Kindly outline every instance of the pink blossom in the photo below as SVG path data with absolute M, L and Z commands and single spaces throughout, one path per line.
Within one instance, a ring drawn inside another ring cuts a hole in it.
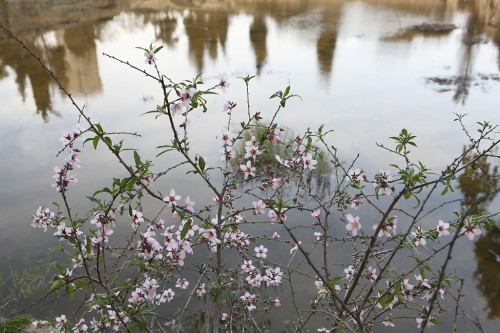
M 285 166 L 286 167 L 290 167 L 289 163 L 291 163 L 287 160 L 282 160 L 280 156 L 279 155 L 275 155 L 275 158 L 279 165 Z
M 377 279 L 376 271 L 377 271 L 375 267 L 369 266 L 367 270 L 367 277 L 369 280 L 373 282 L 374 281 Z
M 175 292 L 170 288 L 166 289 L 160 296 L 159 294 L 159 301 L 158 303 L 170 302 L 174 297 L 175 296 Z
M 278 240 L 280 237 L 280 235 L 276 232 L 274 232 L 272 236 L 272 237 L 274 240 Z
M 205 287 L 205 283 L 200 283 L 196 288 L 194 292 L 195 295 L 200 297 L 204 295 L 206 292 Z
M 244 156 L 245 160 L 247 158 L 253 158 L 254 162 L 258 155 L 262 154 L 262 150 L 261 152 L 256 146 L 247 146 L 245 147 L 246 153 Z
M 199 228 L 199 232 L 202 237 L 206 238 L 210 241 L 211 245 L 216 245 L 222 242 L 216 237 L 216 230 L 214 229 L 209 229 Z
M 169 105 L 169 109 L 171 113 L 171 116 L 174 117 L 177 115 L 181 115 L 184 112 L 185 108 L 184 104 L 183 104 L 180 102 L 174 102 Z
M 223 130 L 223 132 L 221 136 L 217 136 L 217 138 L 220 142 L 223 145 L 227 145 L 231 146 L 233 145 L 234 135 L 230 132 L 226 130 Z
M 425 246 L 426 244 L 426 239 L 422 227 L 418 226 L 420 227 L 416 227 L 416 231 L 412 231 L 410 234 L 416 247 L 420 245 Z
M 311 212 L 311 216 L 317 218 L 319 218 L 321 212 L 320 209 L 316 209 L 318 210 L 313 210 L 315 211 Z
M 397 220 L 397 216 L 392 217 L 394 218 L 388 218 L 381 229 L 379 231 L 377 236 L 380 237 L 385 234 L 386 237 L 391 237 L 392 235 L 396 235 Z M 373 226 L 374 231 L 375 230 L 377 229 L 379 224 L 377 224 Z
M 424 286 L 428 288 L 431 288 L 430 284 L 428 283 L 428 279 L 423 279 L 421 275 L 415 275 L 415 277 L 417 281 L 419 286 Z
M 300 240 L 299 243 L 294 245 L 290 250 L 290 254 L 291 254 L 298 250 L 298 246 L 302 243 L 301 242 Z
M 309 169 L 312 170 L 316 168 L 315 166 L 317 163 L 317 161 L 313 159 L 312 160 L 312 156 L 309 152 L 306 156 L 302 157 L 302 161 L 304 165 L 305 169 Z
M 252 204 L 254 208 L 254 214 L 263 214 L 266 207 L 266 204 L 261 200 L 257 200 L 259 201 L 253 201 Z
M 348 267 L 344 269 L 344 273 L 346 274 L 346 279 L 350 279 L 353 278 L 354 274 L 355 274 L 355 270 L 353 266 L 352 265 L 348 266 Z
M 255 266 L 252 264 L 252 260 L 244 260 L 243 265 L 241 265 L 241 267 L 246 273 L 250 273 L 251 271 L 255 270 Z
M 275 267 L 277 268 L 269 268 L 265 270 L 266 275 L 263 278 L 264 282 L 265 281 L 267 286 L 278 286 L 282 281 L 283 272 L 280 271 L 280 267 Z
M 468 237 L 469 240 L 473 240 L 476 235 L 478 235 L 482 234 L 482 231 L 480 227 L 474 222 L 470 219 L 466 219 L 465 223 L 460 232 Z
M 157 59 L 156 59 L 154 50 L 150 50 L 145 52 L 144 55 L 146 57 L 145 62 L 145 64 L 150 64 L 150 65 L 154 63 Z
M 319 241 L 323 239 L 324 235 L 320 232 L 314 232 L 314 236 L 315 236 L 317 241 Z
M 391 171 L 389 170 L 379 170 L 381 171 L 374 176 L 376 183 L 372 184 L 377 187 L 376 188 L 378 192 L 379 195 L 391 195 L 393 191 L 393 187 L 389 184 L 393 179 L 391 175 Z
M 192 213 L 194 212 L 194 208 L 195 202 L 191 200 L 189 194 L 185 199 L 185 209 Z
M 438 225 L 436 228 L 439 234 L 439 237 L 449 235 L 449 231 L 448 230 L 450 226 L 450 224 L 448 223 L 446 223 L 441 220 L 439 220 Z
M 180 200 L 181 198 L 181 196 L 176 195 L 175 190 L 173 189 L 171 189 L 170 194 L 169 196 L 163 198 L 163 201 L 167 203 L 170 207 L 178 205 L 177 204 L 177 200 Z
M 281 307 L 281 303 L 279 299 L 280 298 L 276 298 L 275 300 L 274 298 L 273 304 L 276 308 L 280 308 Z
M 362 179 L 366 179 L 366 177 L 362 171 L 358 168 L 354 168 L 356 169 L 351 169 L 348 171 L 348 175 L 346 176 L 346 180 L 350 180 L 351 182 L 356 183 L 360 182 Z
M 428 301 L 433 297 L 434 291 L 431 289 L 427 290 L 426 292 L 421 298 L 426 300 L 427 301 Z
M 179 278 L 176 282 L 175 287 L 182 289 L 187 289 L 187 288 L 189 285 L 189 281 L 183 278 Z
M 222 313 L 221 318 L 222 321 L 224 321 L 228 319 L 229 317 L 230 316 L 226 313 Z
M 346 229 L 347 231 L 351 231 L 352 235 L 352 236 L 356 237 L 358 232 L 362 227 L 361 222 L 360 224 L 359 218 L 358 216 L 354 217 L 350 214 L 348 214 L 347 213 L 346 218 L 348 222 L 346 225 Z
M 262 245 L 258 246 L 260 247 L 255 247 L 256 257 L 264 258 L 268 257 L 267 256 L 268 249 L 266 248 Z
M 179 96 L 180 100 L 180 102 L 179 103 L 183 105 L 183 106 L 188 108 L 192 98 L 192 96 L 193 98 L 197 91 L 194 87 L 188 88 L 182 87 L 180 91 L 177 91 L 177 95 Z
M 246 165 L 240 165 L 240 169 L 243 171 L 244 175 L 244 180 L 247 180 L 250 175 L 251 177 L 255 176 L 255 173 L 256 169 L 254 166 L 253 168 L 250 160 L 248 161 L 247 161 Z
M 219 78 L 219 83 L 218 85 L 221 89 L 224 94 L 227 90 L 228 87 L 229 89 L 230 84 L 227 80 L 227 76 L 224 74 L 220 74 L 218 78 Z

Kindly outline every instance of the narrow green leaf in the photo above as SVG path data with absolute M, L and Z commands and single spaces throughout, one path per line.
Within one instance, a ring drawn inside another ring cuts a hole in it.
M 204 158 L 201 156 L 199 156 L 199 158 L 198 163 L 201 170 L 204 171 L 206 164 Z
M 180 236 L 183 241 L 187 233 L 188 232 L 192 222 L 192 219 L 188 219 L 184 225 L 180 235 Z
M 134 158 L 136 167 L 138 167 L 142 165 L 142 162 L 141 162 L 139 154 L 138 155 L 137 151 L 134 151 Z
M 93 145 L 94 149 L 96 149 L 99 141 L 99 136 L 95 136 L 92 140 L 93 141 Z

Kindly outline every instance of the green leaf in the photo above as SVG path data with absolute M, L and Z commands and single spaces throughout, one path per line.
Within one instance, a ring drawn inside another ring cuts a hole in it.
M 164 46 L 160 46 L 158 47 L 154 50 L 154 52 L 155 54 L 159 52 L 163 47 Z
M 199 166 L 202 171 L 204 171 L 206 164 L 206 163 L 203 157 L 201 156 L 199 156 L 198 163 Z
M 98 132 L 99 133 L 103 133 L 103 129 L 101 125 L 98 123 L 93 125 L 97 128 Z
M 94 149 L 96 149 L 99 141 L 99 136 L 95 136 L 92 140 L 93 141 L 93 145 Z
M 137 322 L 140 331 L 144 331 L 144 330 L 147 326 L 148 321 L 147 320 L 147 316 L 143 314 L 142 314 L 135 317 L 135 321 Z
M 289 94 L 290 90 L 290 86 L 287 86 L 287 87 L 284 92 L 283 95 L 285 97 Z
M 61 265 L 57 262 L 54 263 L 54 264 L 56 268 L 61 275 L 65 275 L 65 272 Z
M 442 322 L 438 319 L 430 319 L 430 322 L 436 325 L 442 325 Z
M 104 141 L 110 146 L 112 146 L 112 141 L 110 137 L 106 136 L 105 138 L 104 136 Z
M 329 281 L 330 286 L 333 288 L 336 283 L 340 281 L 345 277 L 341 275 L 337 275 L 339 276 L 336 276 Z
M 134 151 L 134 158 L 136 167 L 138 167 L 142 165 L 142 162 L 141 162 L 139 154 L 138 155 L 137 151 Z
M 87 196 L 87 197 L 89 200 L 98 204 L 100 204 L 100 201 L 97 199 L 91 196 Z
M 184 225 L 180 235 L 182 241 L 185 237 L 187 233 L 188 232 L 192 222 L 192 219 L 188 219 Z

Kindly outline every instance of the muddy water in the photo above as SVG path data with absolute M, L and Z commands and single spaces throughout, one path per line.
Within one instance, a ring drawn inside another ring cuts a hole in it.
M 96 122 L 106 124 L 108 129 L 143 133 L 143 141 L 152 147 L 162 144 L 158 137 L 163 125 L 138 115 L 160 104 L 161 95 L 152 82 L 104 56 L 103 51 L 144 67 L 143 55 L 135 46 L 165 45 L 157 60 L 161 70 L 175 80 L 189 79 L 202 72 L 206 82 L 214 82 L 220 73 L 226 73 L 231 84 L 229 92 L 214 99 L 210 117 L 201 115 L 193 121 L 193 150 L 217 151 L 216 137 L 225 118 L 220 110 L 227 99 L 243 103 L 244 89 L 239 76 L 256 75 L 251 86 L 252 107 L 270 118 L 275 106 L 267 97 L 288 85 L 303 98 L 289 104 L 278 120 L 296 133 L 322 125 L 333 129 L 332 142 L 348 162 L 360 152 L 359 165 L 373 172 L 395 161 L 375 147 L 375 142 L 388 143 L 388 138 L 406 127 L 417 136 L 418 148 L 412 153 L 432 168 L 441 168 L 461 151 L 466 138 L 454 121 L 454 113 L 468 113 L 467 124 L 473 126 L 478 121 L 500 122 L 499 52 L 500 36 L 498 7 L 482 1 L 467 3 L 456 1 L 315 1 L 311 0 L 145 1 L 0 1 L 0 23 L 8 27 L 48 64 Z M 16 264 L 22 256 L 39 259 L 53 243 L 51 236 L 29 229 L 29 217 L 39 205 L 59 200 L 50 185 L 53 167 L 61 162 L 53 156 L 59 150 L 58 136 L 76 122 L 77 117 L 67 100 L 33 60 L 11 40 L 0 34 L 0 143 L 2 186 L 0 190 L 0 269 L 8 273 L 7 257 Z M 484 321 L 486 330 L 498 326 L 500 288 L 497 279 L 500 267 L 492 258 L 489 249 L 500 253 L 499 236 L 492 231 L 474 243 L 462 243 L 455 266 L 458 271 L 466 276 L 467 310 Z M 71 194 L 75 206 L 82 209 L 90 207 L 84 196 L 120 172 L 102 167 L 113 162 L 102 150 L 89 161 L 82 155 L 83 166 L 79 173 L 81 194 Z M 410 28 L 423 23 L 453 24 L 457 28 L 444 32 L 422 32 Z M 164 184 L 191 194 L 198 190 L 196 183 Z M 475 193 L 479 190 L 471 184 L 463 184 L 457 192 Z M 485 207 L 494 210 L 500 204 L 496 198 Z M 200 191 L 198 201 L 210 199 L 209 193 Z

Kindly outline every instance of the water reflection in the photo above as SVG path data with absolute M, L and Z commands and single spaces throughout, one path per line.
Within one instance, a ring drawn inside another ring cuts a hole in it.
M 462 210 L 471 212 L 473 214 L 481 213 L 487 211 L 488 204 L 497 196 L 499 176 L 499 165 L 492 165 L 490 160 L 486 156 L 477 160 L 474 166 L 474 169 L 469 169 L 469 172 L 465 171 L 459 178 L 459 189 L 462 193 Z M 468 154 L 464 159 L 463 163 L 466 164 L 476 157 L 474 154 Z
M 175 32 L 183 33 L 188 42 L 188 54 L 198 72 L 204 72 L 207 59 L 216 60 L 226 53 L 226 45 L 232 16 L 244 13 L 253 17 L 248 32 L 240 31 L 237 35 L 249 40 L 254 53 L 257 75 L 261 71 L 268 58 L 269 19 L 282 28 L 289 27 L 296 30 L 306 32 L 309 38 L 315 38 L 318 70 L 328 79 L 331 75 L 342 9 L 347 2 L 340 0 L 327 2 L 319 0 L 229 1 L 206 1 L 199 3 L 188 1 L 175 1 L 171 2 L 130 0 L 66 1 L 45 1 L 34 6 L 30 0 L 17 1 L 0 1 L 0 21 L 10 28 L 36 53 L 41 55 L 50 67 L 54 69 L 63 84 L 74 94 L 89 94 L 102 92 L 102 88 L 97 61 L 96 44 L 104 23 L 124 11 L 135 10 L 136 14 L 142 17 L 144 23 L 153 24 L 156 38 L 174 48 L 180 37 Z M 386 6 L 401 13 L 410 12 L 443 22 L 449 21 L 456 10 L 469 11 L 467 23 L 464 28 L 464 42 L 458 53 L 460 64 L 457 81 L 453 98 L 457 103 L 465 104 L 471 85 L 470 76 L 474 69 L 476 41 L 491 39 L 496 45 L 500 45 L 500 32 L 487 24 L 499 16 L 499 9 L 494 6 L 486 6 L 486 1 L 476 0 L 472 5 L 454 1 L 439 2 L 433 1 L 406 2 L 390 0 L 367 0 L 367 2 Z M 3 37 L 0 41 L 0 79 L 7 75 L 7 66 L 15 72 L 17 85 L 21 95 L 26 98 L 27 89 L 31 88 L 38 112 L 46 121 L 50 113 L 56 113 L 52 108 L 53 86 L 35 62 L 31 59 L 11 41 Z M 422 34 L 407 30 L 402 32 L 392 31 L 392 37 L 381 37 L 394 42 L 407 42 Z M 424 34 L 432 38 L 437 36 Z M 50 18 L 45 14 L 51 12 Z
M 486 301 L 486 309 L 489 319 L 493 319 L 500 316 L 500 285 L 497 280 L 500 275 L 500 231 L 496 228 L 491 228 L 485 234 L 481 235 L 475 244 L 474 252 L 477 263 L 477 267 L 474 273 L 474 276 L 477 282 L 477 288 Z M 492 165 L 488 157 L 483 157 L 477 161 L 475 171 L 462 174 L 459 179 L 459 189 L 463 194 L 462 205 L 462 209 L 477 214 L 488 211 L 488 204 L 492 202 L 498 192 L 499 170 L 499 165 Z M 464 164 L 469 162 L 475 157 L 474 154 L 469 154 L 464 160 Z
M 500 317 L 500 283 L 498 283 L 498 278 L 500 275 L 500 232 L 497 228 L 489 230 L 485 235 L 481 236 L 475 244 L 474 252 L 477 260 L 477 268 L 474 275 L 477 281 L 477 287 L 486 301 L 487 305 L 485 310 L 489 319 L 492 319 Z

